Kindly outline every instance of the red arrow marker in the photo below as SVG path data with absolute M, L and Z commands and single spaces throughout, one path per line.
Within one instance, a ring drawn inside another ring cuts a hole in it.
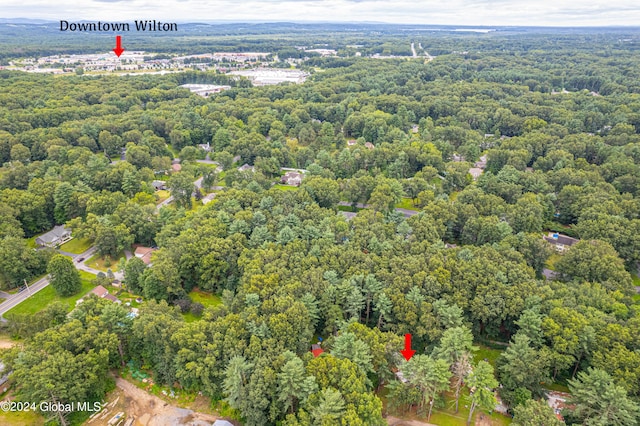
M 399 352 L 405 357 L 405 358 L 408 362 L 409 361 L 416 351 L 411 349 L 411 339 L 412 335 L 410 334 L 405 334 L 405 349 Z
M 117 36 L 116 37 L 116 46 L 113 50 L 112 48 L 113 51 L 116 55 L 118 57 L 126 50 L 121 47 L 121 36 L 119 35 Z

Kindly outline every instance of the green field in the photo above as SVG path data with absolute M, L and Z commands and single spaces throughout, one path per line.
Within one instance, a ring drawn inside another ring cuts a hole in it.
M 469 412 L 468 408 L 469 404 L 468 400 L 469 392 L 465 387 L 459 402 L 459 412 L 455 414 L 455 400 L 452 393 L 446 392 L 444 398 L 444 407 L 440 408 L 434 407 L 429 423 L 438 426 L 466 426 L 466 422 Z M 485 420 L 489 418 L 489 422 L 482 423 L 483 425 L 500 426 L 505 426 L 511 424 L 511 418 L 496 412 L 490 414 L 476 410 L 473 416 L 472 425 L 482 416 Z M 413 410 L 403 415 L 399 413 L 395 414 L 391 409 L 390 414 L 395 416 L 404 420 L 417 420 L 422 422 L 426 422 L 427 412 L 419 415 Z
M 414 205 L 412 200 L 409 198 L 402 198 L 402 199 L 399 203 L 395 204 L 396 209 L 397 208 L 402 208 L 404 209 L 418 211 L 419 209 Z
M 33 411 L 13 411 L 7 412 L 0 410 L 0 424 L 15 426 L 35 426 L 44 425 L 45 422 L 42 416 Z
M 75 254 L 79 254 L 83 253 L 91 247 L 91 240 L 85 239 L 73 238 L 73 239 L 64 244 L 59 247 L 60 250 L 71 253 Z
M 6 318 L 12 314 L 35 314 L 45 308 L 51 303 L 58 300 L 67 306 L 69 312 L 75 307 L 75 302 L 95 287 L 92 281 L 96 276 L 85 271 L 79 271 L 82 285 L 81 291 L 74 295 L 67 297 L 61 297 L 57 295 L 53 287 L 49 285 L 7 312 L 5 315 Z
M 277 184 L 276 184 L 271 187 L 274 189 L 275 189 L 283 191 L 295 191 L 299 189 L 299 187 L 287 185 Z
M 201 291 L 197 289 L 195 289 L 188 294 L 188 295 L 193 303 L 198 303 L 202 304 L 205 308 L 217 306 L 222 304 L 221 298 L 217 295 Z M 202 316 L 197 316 L 190 312 L 182 313 L 185 322 L 192 322 L 200 320 Z
M 189 298 L 195 303 L 200 303 L 206 308 L 220 305 L 222 302 L 220 297 L 214 294 L 204 292 L 197 289 L 195 289 L 188 294 Z
M 109 269 L 113 272 L 115 272 L 117 268 L 118 263 L 120 259 L 125 257 L 124 252 L 120 252 L 116 258 L 117 259 L 111 259 L 109 256 L 110 266 L 106 266 L 105 263 L 107 261 L 106 257 L 101 256 L 98 254 L 95 255 L 86 261 L 85 260 L 85 265 L 98 270 L 105 272 Z
M 501 354 L 503 350 L 493 348 L 483 345 L 478 345 L 478 350 L 473 353 L 474 363 L 476 363 L 485 359 L 495 368 L 496 361 Z

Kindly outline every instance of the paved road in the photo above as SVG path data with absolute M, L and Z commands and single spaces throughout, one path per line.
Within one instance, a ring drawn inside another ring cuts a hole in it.
M 0 317 L 8 311 L 39 291 L 43 289 L 49 285 L 49 281 L 48 277 L 45 277 L 30 285 L 29 288 L 15 294 L 9 296 L 0 306 Z M 90 258 L 95 253 L 96 248 L 91 246 L 88 250 L 80 254 L 76 254 L 60 251 L 59 252 L 72 258 L 74 266 L 79 270 L 82 270 L 96 275 L 102 271 L 86 266 L 84 262 Z M 116 278 L 122 280 L 122 273 L 116 271 L 114 274 Z M 81 258 L 85 259 L 81 262 L 77 262 L 76 260 Z
M 32 295 L 36 293 L 46 287 L 49 283 L 47 276 L 30 285 L 29 284 L 29 288 L 22 291 L 18 293 L 12 295 L 0 305 L 0 316 L 4 315 L 8 311 L 22 302 Z
M 400 208 L 395 208 L 395 211 L 402 213 L 405 217 L 410 217 L 419 213 L 419 211 L 412 210 Z M 371 205 L 361 203 L 357 203 L 355 207 L 362 209 L 371 207 L 369 206 Z M 345 206 L 350 207 L 353 205 L 350 203 L 345 201 L 341 201 L 338 204 L 341 206 Z

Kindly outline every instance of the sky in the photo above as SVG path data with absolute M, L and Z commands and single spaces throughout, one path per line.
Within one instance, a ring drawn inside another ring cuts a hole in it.
M 167 22 L 185 22 L 226 20 L 241 21 L 334 22 L 378 22 L 435 25 L 522 26 L 640 26 L 640 0 L 454 0 L 425 0 L 421 1 L 393 0 L 157 0 L 33 0 L 2 0 L 2 18 L 23 18 L 73 21 L 78 20 L 130 22 L 136 19 L 154 19 Z

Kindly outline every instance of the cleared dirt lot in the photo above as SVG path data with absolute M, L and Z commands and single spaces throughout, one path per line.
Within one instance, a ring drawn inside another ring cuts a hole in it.
M 123 424 L 133 418 L 133 426 L 178 426 L 182 425 L 199 426 L 210 426 L 218 417 L 208 414 L 201 413 L 171 405 L 163 400 L 140 389 L 122 378 L 116 378 L 116 389 L 107 397 L 107 407 L 93 418 L 88 420 L 85 424 L 91 426 L 108 426 L 109 421 L 118 413 L 123 412 L 127 415 Z

